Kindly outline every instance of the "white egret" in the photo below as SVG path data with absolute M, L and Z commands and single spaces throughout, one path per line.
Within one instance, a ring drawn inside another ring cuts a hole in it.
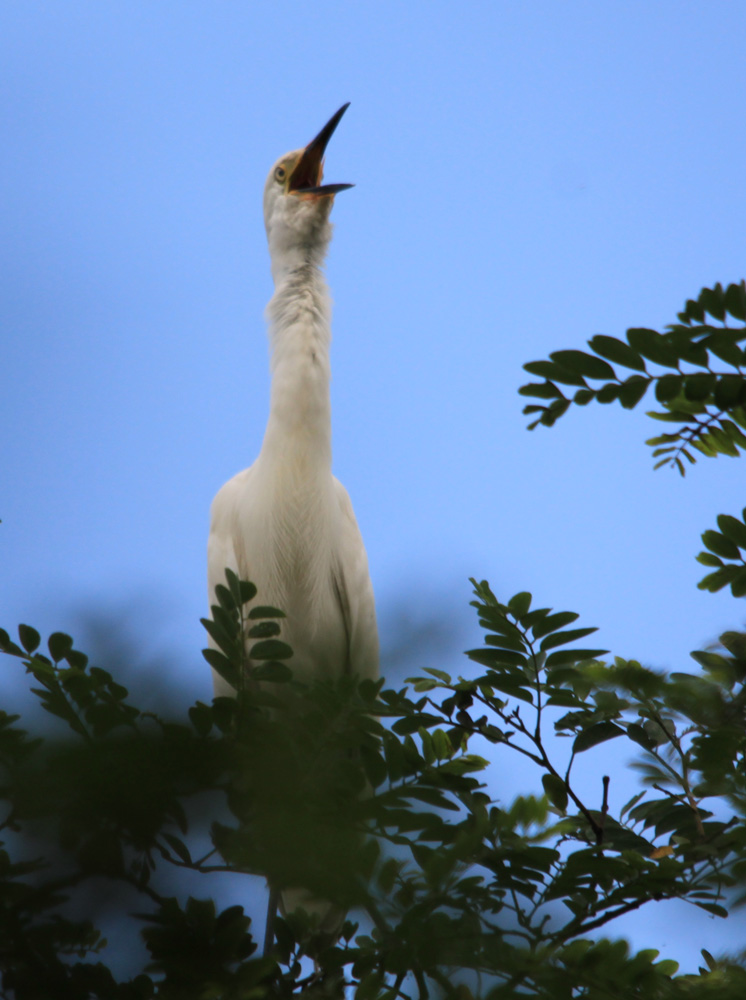
M 215 602 L 214 587 L 225 580 L 226 567 L 258 586 L 258 600 L 286 611 L 281 637 L 295 650 L 290 664 L 295 678 L 304 682 L 351 673 L 363 679 L 378 677 L 378 641 L 373 593 L 364 545 L 347 491 L 332 473 L 330 378 L 331 305 L 322 267 L 333 231 L 329 218 L 335 195 L 352 184 L 322 184 L 323 155 L 328 142 L 348 105 L 342 106 L 306 148 L 282 156 L 271 169 L 264 188 L 264 213 L 275 291 L 267 307 L 271 353 L 271 391 L 270 412 L 260 453 L 251 467 L 237 474 L 220 489 L 212 504 L 208 554 L 209 602 Z M 295 893 L 284 894 L 286 910 L 309 899 Z M 215 694 L 232 695 L 228 684 L 215 674 Z
M 378 641 L 374 601 L 366 553 L 347 490 L 332 474 L 330 383 L 331 300 L 321 268 L 333 233 L 329 218 L 335 194 L 352 184 L 321 184 L 324 149 L 348 105 L 343 105 L 305 149 L 285 154 L 271 169 L 264 188 L 264 213 L 275 291 L 268 305 L 272 377 L 270 411 L 261 451 L 251 467 L 237 474 L 220 489 L 212 504 L 208 554 L 209 601 L 213 602 L 215 584 L 224 583 L 226 567 L 257 585 L 261 602 L 282 608 L 287 614 L 282 637 L 294 648 L 293 675 L 303 681 L 350 672 L 375 679 L 378 672 Z M 229 694 L 224 681 L 216 676 L 216 693 Z

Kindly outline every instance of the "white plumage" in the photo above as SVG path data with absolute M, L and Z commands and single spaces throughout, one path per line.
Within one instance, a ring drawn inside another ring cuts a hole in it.
M 275 291 L 267 309 L 270 336 L 272 381 L 270 411 L 261 451 L 253 465 L 226 482 L 213 501 L 208 549 L 208 583 L 210 603 L 215 603 L 214 589 L 229 568 L 258 587 L 258 603 L 275 605 L 286 612 L 281 638 L 292 646 L 295 654 L 289 663 L 297 679 L 304 681 L 351 672 L 363 678 L 378 676 L 378 642 L 374 602 L 366 553 L 347 491 L 332 473 L 329 347 L 331 306 L 322 267 L 332 233 L 329 217 L 335 194 L 350 185 L 322 185 L 322 157 L 327 143 L 346 108 L 345 104 L 306 148 L 281 157 L 271 169 L 264 189 L 264 213 Z M 216 675 L 215 688 L 217 694 L 233 694 L 227 684 Z

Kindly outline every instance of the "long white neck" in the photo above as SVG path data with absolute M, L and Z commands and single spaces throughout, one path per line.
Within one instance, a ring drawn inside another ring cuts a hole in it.
M 314 240 L 312 244 L 277 247 L 270 246 L 275 292 L 267 307 L 270 334 L 272 378 L 270 412 L 261 454 L 263 461 L 277 459 L 304 469 L 331 470 L 331 429 L 329 348 L 331 340 L 330 303 L 328 290 L 321 268 L 331 233 L 331 226 L 324 227 L 323 238 Z

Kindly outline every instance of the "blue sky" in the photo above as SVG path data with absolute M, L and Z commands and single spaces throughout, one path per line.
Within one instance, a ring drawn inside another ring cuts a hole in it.
M 437 661 L 425 642 L 414 663 L 464 670 L 457 653 L 478 641 L 468 606 L 468 576 L 487 577 L 502 597 L 527 588 L 544 605 L 581 612 L 581 624 L 600 626 L 600 645 L 659 667 L 689 669 L 688 653 L 744 621 L 740 603 L 697 591 L 699 533 L 746 503 L 742 464 L 726 458 L 699 463 L 685 479 L 653 467 L 643 440 L 657 430 L 644 415 L 606 407 L 570 413 L 556 428 L 525 431 L 521 364 L 603 333 L 618 336 L 629 326 L 662 327 L 703 284 L 741 280 L 746 226 L 743 190 L 746 8 L 736 2 L 497 2 L 425 3 L 33 2 L 3 4 L 0 32 L 4 154 L 0 166 L 0 314 L 3 356 L 0 623 L 73 630 L 85 607 L 99 607 L 145 645 L 165 651 L 186 703 L 210 696 L 210 677 L 200 657 L 208 505 L 221 483 L 254 459 L 263 435 L 269 389 L 263 309 L 272 291 L 260 206 L 264 177 L 277 156 L 308 141 L 342 102 L 353 102 L 327 151 L 327 179 L 357 184 L 336 200 L 328 275 L 335 303 L 332 363 L 335 470 L 350 491 L 367 545 L 385 646 L 394 645 L 409 621 L 437 620 L 447 633 Z M 666 909 L 619 926 L 639 947 L 653 945 L 691 963 L 691 948 L 736 946 L 740 935 L 703 915 Z

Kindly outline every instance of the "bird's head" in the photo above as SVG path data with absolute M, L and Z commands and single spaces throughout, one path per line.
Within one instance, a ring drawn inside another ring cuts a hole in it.
M 328 240 L 329 232 L 328 221 L 335 194 L 354 185 L 344 183 L 322 184 L 324 151 L 331 137 L 349 104 L 344 104 L 331 118 L 316 136 L 305 148 L 288 153 L 278 159 L 269 173 L 264 190 L 264 217 L 270 248 L 279 250 L 300 246 L 311 246 Z

